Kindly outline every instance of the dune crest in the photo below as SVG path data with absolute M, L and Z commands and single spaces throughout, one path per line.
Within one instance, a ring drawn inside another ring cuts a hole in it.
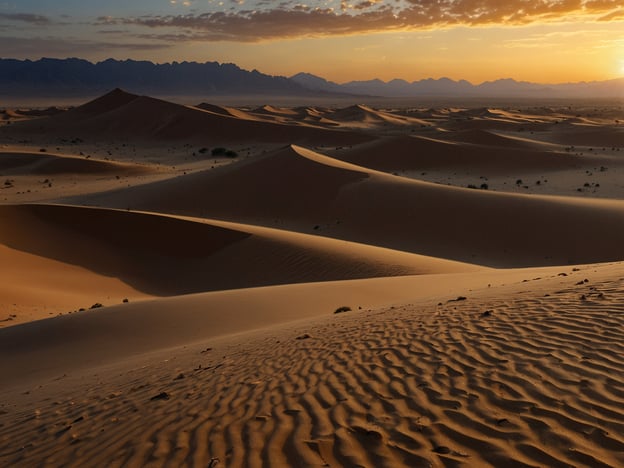
M 342 95 L 337 103 L 245 103 L 244 108 L 206 102 L 190 106 L 116 90 L 76 108 L 4 110 L 0 116 L 0 466 L 222 466 L 451 467 L 624 466 L 624 306 L 624 201 L 621 108 L 603 103 L 528 103 L 520 108 L 479 103 L 475 108 L 456 105 L 409 107 L 407 102 L 355 105 Z

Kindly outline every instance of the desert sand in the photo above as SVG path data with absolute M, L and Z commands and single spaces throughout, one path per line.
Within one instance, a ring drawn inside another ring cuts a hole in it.
M 337 107 L 222 106 L 201 101 L 192 107 L 117 90 L 75 108 L 3 109 L 0 120 L 0 466 L 278 466 L 385 467 L 476 466 L 624 466 L 624 109 L 620 106 L 493 108 L 378 108 L 361 104 Z

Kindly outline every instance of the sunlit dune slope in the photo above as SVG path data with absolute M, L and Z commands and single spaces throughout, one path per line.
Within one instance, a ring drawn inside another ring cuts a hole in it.
M 527 266 L 583 263 L 624 259 L 624 201 L 591 200 L 562 197 L 532 196 L 455 188 L 398 177 L 342 162 L 296 146 L 291 146 L 257 159 L 245 161 L 219 170 L 202 172 L 144 186 L 87 197 L 75 198 L 74 202 L 214 218 L 290 229 L 439 257 L 492 266 Z
M 124 211 L 48 205 L 22 205 L 18 206 L 0 206 L 0 243 L 14 249 L 67 264 L 78 266 L 100 275 L 118 278 L 132 287 L 149 294 L 166 295 L 277 284 L 412 274 L 441 273 L 478 270 L 474 266 L 338 240 L 238 224 L 191 220 Z M 17 269 L 18 265 L 7 264 L 6 270 Z

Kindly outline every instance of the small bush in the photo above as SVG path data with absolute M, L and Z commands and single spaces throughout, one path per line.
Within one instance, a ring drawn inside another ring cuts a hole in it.
M 215 147 L 211 152 L 212 156 L 223 156 L 232 158 L 236 158 L 238 155 L 235 151 L 226 149 L 227 148 L 219 147 Z
M 334 311 L 335 314 L 347 312 L 352 310 L 350 307 L 346 306 L 342 306 L 338 308 Z

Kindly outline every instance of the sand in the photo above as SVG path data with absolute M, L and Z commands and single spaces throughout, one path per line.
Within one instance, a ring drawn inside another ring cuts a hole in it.
M 340 108 L 310 107 L 182 105 L 116 90 L 74 109 L 4 110 L 0 137 L 0 466 L 389 466 L 624 466 L 624 350 L 622 292 L 624 285 L 624 159 L 624 118 L 619 107 L 378 109 L 361 104 Z

